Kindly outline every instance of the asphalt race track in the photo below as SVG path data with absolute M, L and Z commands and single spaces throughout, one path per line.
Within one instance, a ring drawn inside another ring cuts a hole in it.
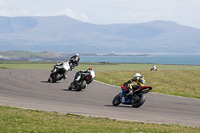
M 112 105 L 112 101 L 115 96 L 120 92 L 120 88 L 100 83 L 96 81 L 92 82 L 85 90 L 78 92 L 74 91 L 70 91 L 67 89 L 75 74 L 75 72 L 69 72 L 67 80 L 62 80 L 56 83 L 48 83 L 47 80 L 50 74 L 50 70 L 30 70 L 0 69 L 0 105 L 4 105 L 16 107 L 32 109 L 48 111 L 54 111 L 62 113 L 71 113 L 84 115 L 89 116 L 94 116 L 106 118 L 110 118 L 123 120 L 136 121 L 155 123 L 180 124 L 179 125 L 200 127 L 200 100 L 196 99 L 171 96 L 153 93 L 149 93 L 146 95 L 147 99 L 143 106 L 139 108 L 133 108 L 129 105 L 120 105 L 116 107 Z

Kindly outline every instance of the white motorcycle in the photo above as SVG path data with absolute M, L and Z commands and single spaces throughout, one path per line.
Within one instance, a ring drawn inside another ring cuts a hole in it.
M 49 78 L 48 81 L 49 82 L 55 83 L 55 82 L 60 80 L 64 78 L 65 79 L 66 79 L 67 73 L 67 72 L 72 70 L 71 65 L 70 67 L 69 61 L 67 61 L 65 62 L 56 64 L 54 67 L 54 68 L 51 73 Z

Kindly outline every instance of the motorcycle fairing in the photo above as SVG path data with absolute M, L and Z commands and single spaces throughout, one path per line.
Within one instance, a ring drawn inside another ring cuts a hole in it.
M 135 90 L 133 88 L 133 93 L 142 92 L 144 94 L 149 92 L 152 88 L 151 86 L 143 86 L 139 87 L 139 88 Z
M 65 70 L 68 71 L 70 70 L 69 62 L 68 61 L 64 63 L 62 64 L 64 65 L 62 65 Z
M 121 89 L 124 90 L 128 91 L 128 87 L 124 86 L 124 84 L 122 84 Z
M 95 75 L 95 72 L 93 71 L 91 71 L 90 74 L 93 79 L 94 79 Z

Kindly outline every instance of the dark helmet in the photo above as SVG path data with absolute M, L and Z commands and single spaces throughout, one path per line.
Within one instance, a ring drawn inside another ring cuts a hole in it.
M 88 70 L 90 70 L 94 71 L 94 69 L 90 67 Z

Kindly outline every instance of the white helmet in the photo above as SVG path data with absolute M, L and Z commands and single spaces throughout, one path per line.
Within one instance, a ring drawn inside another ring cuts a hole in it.
M 76 55 L 77 56 L 79 56 L 78 52 Z
M 134 77 L 138 77 L 142 75 L 140 73 L 136 73 L 134 76 Z

